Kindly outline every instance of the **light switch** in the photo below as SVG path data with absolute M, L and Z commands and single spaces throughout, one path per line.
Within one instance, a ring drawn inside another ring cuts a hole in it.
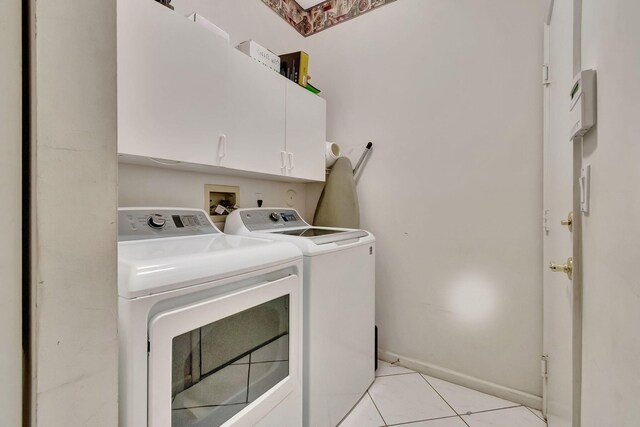
M 580 189 L 580 204 L 581 212 L 585 213 L 589 213 L 590 205 L 590 192 L 591 170 L 591 165 L 587 164 L 581 168 L 581 174 L 579 179 Z

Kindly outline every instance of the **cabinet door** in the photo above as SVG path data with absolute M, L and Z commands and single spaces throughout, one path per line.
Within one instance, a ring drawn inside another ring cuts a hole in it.
M 325 155 L 326 129 L 326 104 L 325 100 L 294 83 L 286 80 L 286 138 L 287 164 L 288 176 L 318 181 L 325 181 Z
M 219 136 L 226 131 L 228 61 L 228 45 L 225 40 L 152 0 L 118 0 L 118 25 L 118 153 L 204 164 L 214 165 L 218 162 Z
M 285 148 L 285 79 L 277 73 L 237 50 L 231 49 L 229 53 L 229 122 L 229 129 L 225 146 L 225 154 L 220 163 L 221 166 L 248 171 L 279 175 L 285 173 L 281 153 Z

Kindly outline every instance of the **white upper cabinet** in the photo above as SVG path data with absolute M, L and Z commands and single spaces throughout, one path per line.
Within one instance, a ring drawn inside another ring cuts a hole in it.
M 118 149 L 121 154 L 128 154 L 202 164 L 215 165 L 217 160 L 220 135 L 225 134 L 227 125 L 227 114 L 228 44 L 221 38 L 156 2 L 149 0 L 119 0 L 118 8 Z
M 268 177 L 289 177 L 294 180 L 325 181 L 324 155 L 326 116 L 325 101 L 230 46 L 226 40 L 152 0 L 118 0 L 118 79 L 118 151 L 125 161 L 146 162 L 147 158 L 180 162 L 174 167 L 188 169 L 198 165 L 212 167 L 211 172 L 222 172 L 213 168 L 223 168 L 230 173 L 258 173 Z
M 285 150 L 285 78 L 236 49 L 232 49 L 229 53 L 229 92 L 228 105 L 229 128 L 225 145 L 225 154 L 219 165 L 230 168 L 277 175 L 282 175 L 284 170 L 281 151 Z
M 286 142 L 287 162 L 286 166 L 288 176 L 315 181 L 324 181 L 325 177 L 326 110 L 326 104 L 325 100 L 301 87 L 293 82 L 286 80 Z

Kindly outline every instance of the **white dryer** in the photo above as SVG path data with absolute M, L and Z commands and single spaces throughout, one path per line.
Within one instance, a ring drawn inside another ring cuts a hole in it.
M 252 426 L 271 427 L 299 427 L 302 423 L 302 284 L 301 279 L 302 257 L 298 248 L 290 244 L 222 234 L 212 223 L 206 213 L 200 210 L 157 208 L 129 208 L 118 211 L 119 249 L 118 285 L 119 299 L 118 311 L 120 358 L 120 427 Z
M 304 257 L 304 416 L 304 425 L 308 427 L 335 427 L 363 395 L 374 380 L 375 374 L 375 237 L 368 231 L 309 226 L 294 209 L 269 208 L 235 210 L 226 220 L 225 233 L 267 238 L 276 241 L 293 243 L 302 250 Z

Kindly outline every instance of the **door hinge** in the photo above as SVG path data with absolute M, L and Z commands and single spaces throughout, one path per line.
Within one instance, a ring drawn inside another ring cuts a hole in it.
M 548 357 L 547 355 L 543 355 L 541 358 L 541 375 L 545 380 L 548 376 Z
M 546 86 L 550 84 L 550 71 L 549 66 L 548 64 L 544 64 L 542 67 L 542 82 L 544 86 Z
M 147 352 L 150 353 L 150 342 L 148 339 L 147 344 Z

